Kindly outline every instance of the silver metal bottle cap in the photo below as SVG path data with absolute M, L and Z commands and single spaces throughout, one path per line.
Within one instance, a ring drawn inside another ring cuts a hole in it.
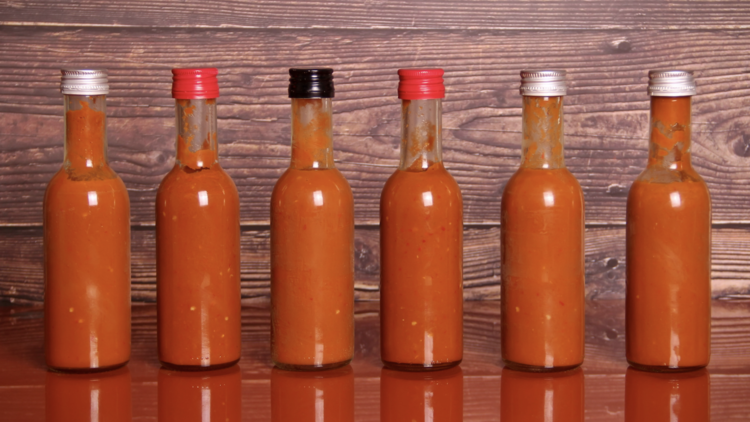
M 696 95 L 696 85 L 692 71 L 674 70 L 650 70 L 648 76 L 649 76 L 648 93 L 651 96 L 674 97 L 689 96 Z
M 65 95 L 82 95 L 86 96 L 97 95 L 106 95 L 109 93 L 108 76 L 107 70 L 101 69 L 62 69 L 61 92 Z
M 566 70 L 523 70 L 521 73 L 521 82 L 520 93 L 524 96 L 564 96 L 567 92 L 567 88 L 565 80 L 566 74 Z

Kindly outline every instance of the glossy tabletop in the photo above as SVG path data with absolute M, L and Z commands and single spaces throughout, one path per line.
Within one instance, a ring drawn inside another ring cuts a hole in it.
M 503 369 L 500 357 L 500 302 L 465 302 L 465 358 L 460 368 L 424 375 L 399 373 L 382 369 L 379 358 L 378 302 L 357 303 L 355 359 L 349 367 L 323 373 L 291 373 L 272 369 L 269 356 L 269 308 L 267 303 L 243 307 L 243 356 L 238 366 L 214 372 L 182 373 L 162 370 L 156 357 L 156 308 L 152 305 L 133 306 L 132 359 L 125 369 L 94 375 L 64 375 L 48 372 L 43 365 L 43 316 L 41 308 L 0 307 L 0 421 L 315 421 L 625 421 L 705 421 L 750 420 L 750 300 L 715 301 L 713 305 L 712 359 L 708 370 L 678 375 L 655 375 L 629 370 L 624 358 L 624 302 L 600 300 L 587 302 L 586 357 L 582 370 L 550 375 L 525 374 Z

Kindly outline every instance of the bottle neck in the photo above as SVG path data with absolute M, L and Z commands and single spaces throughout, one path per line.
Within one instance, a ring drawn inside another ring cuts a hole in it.
M 648 167 L 674 170 L 683 170 L 691 167 L 690 151 L 691 145 L 691 97 L 651 97 L 649 157 Z
M 441 150 L 442 112 L 442 99 L 426 99 L 424 100 L 402 100 L 402 126 L 401 130 L 402 136 L 399 169 L 405 171 L 424 171 L 434 164 L 442 162 Z
M 292 139 L 291 168 L 300 169 L 319 169 L 334 168 L 332 132 L 332 98 L 310 99 L 292 98 Z
M 563 120 L 563 96 L 552 97 L 530 96 L 523 96 L 522 125 L 523 140 L 522 145 L 522 168 L 556 169 L 565 167 L 563 145 L 564 147 Z
M 64 95 L 65 124 L 64 165 L 66 170 L 80 173 L 108 167 L 107 156 L 106 117 L 106 95 L 90 96 Z
M 176 124 L 177 130 L 176 151 L 176 163 L 182 168 L 186 167 L 192 170 L 208 169 L 218 163 L 216 99 L 176 99 Z

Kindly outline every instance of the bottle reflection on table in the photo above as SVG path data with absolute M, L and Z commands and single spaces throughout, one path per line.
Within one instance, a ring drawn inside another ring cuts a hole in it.
M 158 422 L 188 422 L 192 421 L 203 422 L 239 422 L 241 418 L 241 374 L 238 365 L 218 370 L 189 372 L 185 371 L 174 371 L 161 368 L 158 375 Z
M 45 392 L 45 413 L 47 422 L 128 422 L 132 421 L 131 396 L 131 376 L 127 366 L 112 371 L 88 374 L 69 374 L 57 373 L 49 371 L 46 375 Z
M 459 422 L 463 420 L 463 375 L 460 367 L 455 367 L 447 370 L 431 372 L 404 372 L 391 370 L 383 368 L 381 372 L 381 422 Z
M 289 371 L 273 368 L 271 375 L 271 413 L 273 422 L 354 422 L 354 380 L 352 367 L 348 365 L 340 368 L 331 370 L 306 372 L 300 371 Z
M 625 415 L 626 422 L 633 421 L 643 422 L 656 421 L 683 422 L 705 422 L 710 420 L 710 378 L 706 369 L 689 372 L 677 373 L 655 373 L 642 371 L 629 367 L 626 374 Z
M 501 375 L 501 422 L 544 422 L 553 421 L 572 422 L 584 420 L 584 377 L 581 367 L 569 371 L 542 373 L 522 372 L 504 368 Z

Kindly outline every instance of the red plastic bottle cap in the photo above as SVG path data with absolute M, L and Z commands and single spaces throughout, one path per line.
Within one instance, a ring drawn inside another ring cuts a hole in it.
M 406 100 L 435 99 L 441 99 L 445 97 L 445 89 L 442 76 L 445 74 L 442 69 L 400 69 L 398 73 L 400 81 L 398 91 L 398 98 Z
M 184 69 L 172 69 L 173 76 L 172 97 L 176 99 L 210 99 L 219 97 L 219 89 L 217 77 L 218 69 L 214 68 L 186 68 Z

